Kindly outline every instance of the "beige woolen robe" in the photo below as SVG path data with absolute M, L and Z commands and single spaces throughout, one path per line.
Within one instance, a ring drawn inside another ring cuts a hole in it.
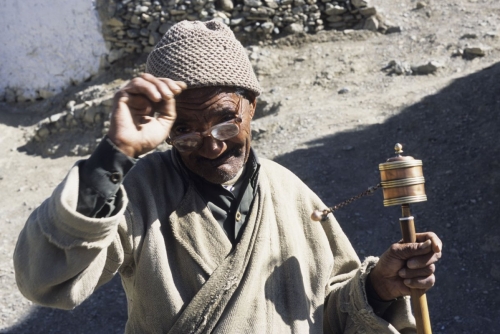
M 384 316 L 385 320 L 376 316 L 367 302 L 364 288 L 367 275 L 377 260 L 370 257 L 361 264 L 346 236 L 332 215 L 324 222 L 310 221 L 311 211 L 325 207 L 318 197 L 292 173 L 274 162 L 262 159 L 256 195 L 240 242 L 234 247 L 190 181 L 182 176 L 183 170 L 171 152 L 167 151 L 142 158 L 129 173 L 119 193 L 120 212 L 109 218 L 88 218 L 76 212 L 79 176 L 77 163 L 49 199 L 33 212 L 20 235 L 14 256 L 17 283 L 22 293 L 29 299 L 46 306 L 71 309 L 83 302 L 95 289 L 111 279 L 114 274 L 120 272 L 128 303 L 128 317 L 126 333 L 328 333 L 385 333 L 412 332 L 414 326 L 407 299 L 396 300 Z

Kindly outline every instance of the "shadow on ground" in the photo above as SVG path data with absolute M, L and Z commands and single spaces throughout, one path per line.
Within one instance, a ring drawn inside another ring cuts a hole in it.
M 500 333 L 500 226 L 497 219 L 500 213 L 500 120 L 500 62 L 493 66 L 463 78 L 458 79 L 442 90 L 405 109 L 384 123 L 373 125 L 353 131 L 327 136 L 310 143 L 311 148 L 292 152 L 275 160 L 288 167 L 309 185 L 330 207 L 380 182 L 378 165 L 394 155 L 393 147 L 396 142 L 403 143 L 405 154 L 423 160 L 428 201 L 412 205 L 417 231 L 433 230 L 443 239 L 445 253 L 437 268 L 437 284 L 428 294 L 430 313 L 435 333 Z M 371 254 L 380 254 L 393 242 L 401 238 L 398 220 L 401 210 L 397 207 L 384 208 L 382 192 L 380 189 L 375 195 L 362 199 L 335 213 L 337 218 L 361 257 Z
M 0 330 L 0 333 L 19 334 L 28 334 L 39 333 L 50 334 L 63 333 L 86 334 L 90 333 L 97 334 L 124 333 L 127 316 L 126 298 L 118 275 L 113 280 L 96 291 L 92 296 L 79 306 L 71 311 L 66 311 L 43 307 L 35 306 L 26 318 L 17 325 L 8 329 Z
M 430 313 L 435 333 L 495 333 L 500 327 L 500 226 L 496 219 L 500 214 L 500 138 L 499 134 L 500 90 L 500 63 L 489 68 L 457 80 L 441 91 L 407 108 L 384 123 L 324 137 L 310 143 L 312 148 L 292 152 L 276 159 L 299 176 L 331 206 L 379 182 L 378 164 L 392 156 L 395 142 L 403 143 L 405 154 L 423 160 L 428 200 L 413 206 L 418 231 L 433 230 L 443 239 L 445 252 L 437 271 L 437 285 L 428 294 Z M 105 286 L 81 306 L 70 312 L 35 307 L 30 315 L 16 327 L 4 333 L 108 333 L 121 332 L 126 321 L 125 300 L 117 279 Z M 398 207 L 384 208 L 380 191 L 373 196 L 363 199 L 339 211 L 336 216 L 361 257 L 371 254 L 381 254 L 391 243 L 400 239 L 398 220 L 400 213 Z

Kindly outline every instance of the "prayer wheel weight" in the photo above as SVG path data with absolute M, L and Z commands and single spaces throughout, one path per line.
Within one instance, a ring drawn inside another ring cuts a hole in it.
M 422 161 L 408 156 L 401 156 L 402 150 L 402 144 L 395 144 L 396 156 L 387 160 L 387 162 L 379 164 L 379 168 L 381 176 L 381 184 L 383 189 L 384 201 L 384 206 L 401 205 L 403 217 L 399 219 L 404 243 L 412 243 L 416 242 L 414 219 L 411 215 L 409 204 L 425 201 L 427 200 L 424 185 L 425 181 L 423 176 L 422 165 Z M 411 289 L 411 297 L 412 307 L 416 322 L 417 334 L 430 334 L 432 333 L 425 291 L 420 289 Z

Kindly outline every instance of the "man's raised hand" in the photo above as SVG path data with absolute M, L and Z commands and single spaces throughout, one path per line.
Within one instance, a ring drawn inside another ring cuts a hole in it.
M 113 111 L 111 116 L 108 137 L 122 152 L 131 157 L 137 157 L 154 149 L 166 139 L 176 118 L 175 96 L 187 88 L 186 83 L 165 78 L 157 78 L 149 74 L 144 74 L 139 77 L 133 79 L 123 88 L 115 94 Z

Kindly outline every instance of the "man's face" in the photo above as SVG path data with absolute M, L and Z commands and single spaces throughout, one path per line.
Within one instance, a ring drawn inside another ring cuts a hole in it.
M 216 88 L 209 87 L 186 90 L 176 98 L 176 104 L 177 118 L 171 132 L 171 138 L 189 132 L 202 132 L 220 123 L 234 119 L 241 115 L 240 131 L 238 135 L 225 141 L 219 141 L 210 136 L 204 137 L 201 146 L 193 151 L 180 153 L 183 162 L 190 170 L 212 183 L 221 184 L 234 178 L 244 165 L 248 158 L 250 147 L 251 137 L 250 122 L 253 116 L 256 104 L 255 100 L 250 102 L 245 98 L 238 96 L 232 88 Z M 241 106 L 238 106 L 241 98 Z

